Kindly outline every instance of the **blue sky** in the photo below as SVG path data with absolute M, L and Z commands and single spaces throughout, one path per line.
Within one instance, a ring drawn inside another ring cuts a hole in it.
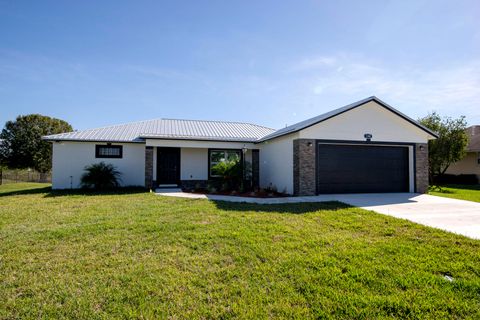
M 154 118 L 175 118 L 244 121 L 280 128 L 369 96 L 375 95 L 413 118 L 417 118 L 435 110 L 442 114 L 455 117 L 465 115 L 469 124 L 480 124 L 480 1 L 156 1 L 0 1 L 0 124 L 15 118 L 18 114 L 39 113 L 67 120 L 76 130 Z

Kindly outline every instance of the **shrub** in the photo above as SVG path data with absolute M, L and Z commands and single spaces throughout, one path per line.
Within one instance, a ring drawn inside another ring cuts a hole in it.
M 221 186 L 221 191 L 227 191 L 238 186 L 241 183 L 243 174 L 241 161 L 236 160 L 234 161 L 224 161 L 217 164 L 212 168 L 212 172 L 216 175 L 220 176 L 222 181 Z
M 98 190 L 103 189 L 109 189 L 119 187 L 119 183 L 121 174 L 114 165 L 101 162 L 99 163 L 90 165 L 85 167 L 85 173 L 81 177 L 81 184 L 82 188 L 93 188 Z

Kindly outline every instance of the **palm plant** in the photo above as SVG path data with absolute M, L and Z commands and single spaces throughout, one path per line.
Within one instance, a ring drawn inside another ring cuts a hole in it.
M 222 181 L 222 189 L 226 190 L 237 187 L 241 183 L 243 171 L 241 162 L 237 160 L 231 161 L 224 161 L 220 162 L 213 167 L 212 168 L 212 172 L 217 176 L 221 177 Z
M 117 170 L 115 166 L 111 164 L 107 164 L 103 162 L 92 164 L 85 167 L 85 173 L 81 177 L 81 184 L 82 188 L 91 188 L 99 190 L 104 189 L 109 189 L 119 187 L 121 179 L 121 173 Z

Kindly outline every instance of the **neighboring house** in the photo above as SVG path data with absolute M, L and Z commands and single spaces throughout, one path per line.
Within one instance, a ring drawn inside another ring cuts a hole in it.
M 469 141 L 467 147 L 467 153 L 465 157 L 461 160 L 449 166 L 446 172 L 448 174 L 452 174 L 456 175 L 463 174 L 475 174 L 480 180 L 480 125 L 474 125 L 476 126 L 471 126 L 466 129 Z
M 275 186 L 277 190 L 296 195 L 312 195 L 320 193 L 385 192 L 426 192 L 428 187 L 428 140 L 437 138 L 436 134 L 374 96 L 281 129 L 276 130 L 253 124 L 234 122 L 160 119 L 144 121 L 47 136 L 43 139 L 53 142 L 53 156 L 52 181 L 54 189 L 77 188 L 85 166 L 102 161 L 114 164 L 122 174 L 122 185 L 140 185 L 149 188 L 160 186 L 178 186 L 190 187 L 217 178 L 212 175 L 211 167 L 226 158 L 240 156 L 252 164 L 253 184 L 264 188 Z

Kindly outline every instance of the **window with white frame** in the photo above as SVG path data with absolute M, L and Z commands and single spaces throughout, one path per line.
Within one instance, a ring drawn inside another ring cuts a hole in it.
M 219 174 L 215 172 L 215 166 L 220 163 L 223 162 L 238 161 L 236 162 L 241 161 L 241 150 L 231 150 L 214 149 L 210 150 L 209 151 L 209 173 L 210 177 L 217 177 L 221 176 Z

